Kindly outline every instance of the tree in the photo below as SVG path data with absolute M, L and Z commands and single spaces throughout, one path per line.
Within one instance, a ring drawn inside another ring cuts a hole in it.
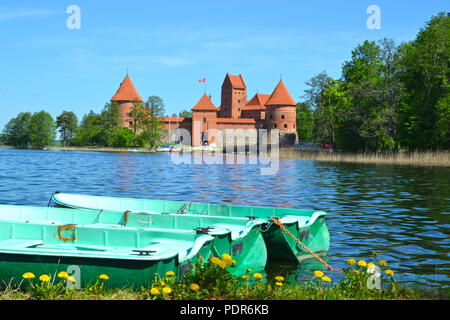
M 421 29 L 414 41 L 402 45 L 402 55 L 401 62 L 402 66 L 401 79 L 406 89 L 402 97 L 399 112 L 399 120 L 402 124 L 399 131 L 399 138 L 402 144 L 410 149 L 435 149 L 448 145 L 448 127 L 445 123 L 448 118 L 450 105 L 446 101 L 448 102 L 450 50 L 450 14 L 440 13 L 437 16 L 433 16 L 425 28 Z
M 146 111 L 141 101 L 133 101 L 133 106 L 131 110 L 128 114 L 129 117 L 133 119 L 133 130 L 135 135 L 136 135 L 138 127 L 140 127 L 146 116 Z
M 307 104 L 303 102 L 299 102 L 301 103 L 297 103 L 296 109 L 296 113 L 297 117 L 296 124 L 298 139 L 301 141 L 310 141 L 312 136 L 312 130 L 314 125 L 314 121 L 313 114 L 311 110 Z
M 148 110 L 148 114 L 142 122 L 142 126 L 143 130 L 138 139 L 145 141 L 149 146 L 151 148 L 155 147 L 159 143 L 161 139 L 161 132 L 163 129 L 163 124 L 159 121 L 159 117 L 156 115 L 155 106 L 152 107 L 147 104 Z
M 135 135 L 131 129 L 120 127 L 115 127 L 112 131 L 109 137 L 109 145 L 113 147 L 132 147 L 135 141 Z
M 75 137 L 78 126 L 78 120 L 76 116 L 73 112 L 63 111 L 56 119 L 56 123 L 57 127 L 59 130 L 63 142 L 63 146 L 70 145 Z
M 30 112 L 23 112 L 19 113 L 17 117 L 10 120 L 5 126 L 3 130 L 5 144 L 8 145 L 21 148 L 27 148 L 30 140 L 30 126 L 32 115 Z
M 165 113 L 165 105 L 162 99 L 158 96 L 150 96 L 147 101 L 149 108 L 153 108 L 155 116 L 158 117 L 164 117 Z
M 30 140 L 31 145 L 35 148 L 39 148 L 41 149 L 51 144 L 54 140 L 56 136 L 56 125 L 51 115 L 44 111 L 39 111 L 41 112 L 34 113 L 31 119 L 30 124 L 29 130 Z
M 101 116 L 91 111 L 86 115 L 84 115 L 82 119 L 79 127 L 76 134 L 74 143 L 79 146 L 99 145 L 100 141 L 100 133 L 102 129 L 101 124 Z
M 178 117 L 181 117 L 192 118 L 192 111 L 186 110 L 182 110 L 178 115 Z

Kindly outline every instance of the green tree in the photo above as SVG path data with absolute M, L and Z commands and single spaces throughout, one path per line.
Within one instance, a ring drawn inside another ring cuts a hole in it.
M 153 148 L 160 142 L 162 130 L 164 129 L 164 125 L 159 121 L 159 117 L 156 114 L 155 107 L 149 106 L 148 116 L 142 121 L 142 127 L 143 131 L 139 136 L 139 140 L 144 141 L 148 144 L 150 148 Z
M 31 146 L 35 148 L 43 148 L 51 144 L 54 140 L 56 136 L 56 125 L 51 115 L 44 111 L 33 113 L 30 123 L 29 131 L 30 139 Z
M 402 45 L 402 66 L 401 79 L 405 87 L 405 91 L 402 97 L 398 115 L 401 126 L 399 130 L 399 137 L 402 145 L 410 149 L 435 149 L 448 146 L 448 116 L 450 107 L 448 103 L 450 48 L 450 14 L 441 13 L 432 18 L 418 34 L 415 40 Z
M 100 145 L 100 133 L 102 129 L 101 124 L 101 116 L 92 111 L 91 111 L 86 115 L 84 115 L 82 119 L 79 127 L 76 134 L 74 144 L 80 146 Z
M 116 127 L 114 128 L 113 128 L 109 137 L 109 145 L 112 147 L 131 147 L 134 145 L 135 139 L 135 135 L 131 129 L 120 127 Z
M 298 137 L 299 141 L 310 141 L 312 136 L 312 130 L 314 125 L 314 121 L 313 114 L 311 110 L 307 104 L 303 102 L 299 102 L 301 103 L 297 103 L 296 109 L 297 113 L 296 125 Z
M 12 146 L 22 148 L 27 148 L 30 140 L 30 126 L 32 115 L 30 112 L 23 112 L 19 113 L 17 117 L 10 120 L 5 126 L 3 130 L 4 138 L 4 144 Z
M 56 124 L 61 136 L 63 142 L 63 146 L 70 145 L 75 137 L 78 126 L 78 120 L 76 116 L 73 112 L 63 111 L 56 119 Z
M 181 110 L 183 111 L 179 112 L 178 117 L 181 117 L 192 118 L 192 111 L 186 110 Z
M 147 101 L 149 107 L 149 111 L 152 107 L 156 116 L 157 117 L 164 117 L 165 113 L 165 104 L 163 100 L 158 96 L 150 96 Z
M 142 126 L 142 123 L 145 119 L 147 113 L 145 108 L 142 103 L 143 102 L 137 101 L 133 101 L 133 106 L 131 110 L 128 114 L 129 117 L 133 119 L 133 131 L 136 136 L 137 130 L 138 128 Z

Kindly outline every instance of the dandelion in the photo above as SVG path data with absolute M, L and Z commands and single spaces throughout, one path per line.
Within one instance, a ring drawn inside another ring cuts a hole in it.
M 325 282 L 329 282 L 332 280 L 327 276 L 325 276 L 320 279 Z
M 249 276 L 248 275 L 244 275 L 241 277 L 245 280 L 248 280 L 249 278 Z
M 173 290 L 169 287 L 164 287 L 162 290 L 163 293 L 166 294 L 170 294 L 172 291 Z
M 366 267 L 367 263 L 366 265 L 366 261 L 362 260 L 359 260 L 357 264 L 359 265 L 357 266 Z
M 227 263 L 225 261 L 221 260 L 220 261 L 218 264 L 218 266 L 224 269 L 227 267 Z
M 194 283 L 192 284 L 191 284 L 189 288 L 194 291 L 197 292 L 199 291 L 200 287 L 198 284 Z
M 255 273 L 254 272 L 253 277 L 257 279 L 262 279 L 262 274 L 260 273 Z
M 284 277 L 280 276 L 276 276 L 274 279 L 278 282 L 282 282 L 286 279 Z
M 387 262 L 384 260 L 379 260 L 378 263 L 380 266 L 385 267 L 387 266 Z
M 210 259 L 211 263 L 218 265 L 220 264 L 222 260 L 219 258 L 217 257 L 213 257 Z
M 321 278 L 325 275 L 324 274 L 322 271 L 318 270 L 315 270 L 317 271 L 314 271 L 314 275 L 319 278 Z
M 250 268 L 249 268 L 247 269 L 247 273 L 249 273 L 253 270 Z
M 232 262 L 234 264 L 238 263 L 236 261 L 236 260 L 233 259 Z
M 230 258 L 229 257 L 228 259 L 229 255 L 227 255 L 228 257 L 223 258 L 223 263 L 226 265 L 232 266 L 233 264 L 233 262 L 234 260 Z M 225 253 L 224 256 L 226 255 Z
M 231 256 L 228 254 L 224 253 L 223 255 L 222 253 L 222 259 L 225 260 L 232 260 Z
M 348 265 L 352 265 L 356 264 L 356 261 L 353 259 L 348 259 L 347 263 Z
M 77 282 L 76 281 L 76 280 L 73 276 L 69 276 L 67 279 L 67 280 L 72 282 L 73 283 Z
M 166 276 L 175 276 L 175 273 L 172 271 L 168 271 L 167 273 L 166 271 Z
M 45 274 L 44 274 L 40 276 L 39 279 L 40 280 L 43 282 L 49 282 L 51 279 L 49 275 Z
M 368 263 L 367 265 L 367 269 L 374 270 L 375 270 L 376 267 L 374 263 Z
M 98 277 L 102 280 L 108 280 L 109 278 L 106 274 L 102 274 Z
M 389 275 L 393 277 L 394 276 L 394 272 L 392 270 L 388 269 L 389 270 L 385 270 L 385 272 L 388 276 Z
M 35 278 L 35 275 L 33 273 L 29 272 L 28 272 L 24 274 L 23 273 L 23 278 L 26 279 L 31 279 Z
M 276 284 L 275 282 L 276 286 L 281 287 L 283 286 L 283 283 L 281 282 L 276 282 Z
M 159 289 L 155 287 L 151 289 L 150 292 L 151 295 L 159 295 L 160 293 Z
M 359 270 L 353 270 L 352 273 L 356 275 L 360 274 L 359 273 Z
M 160 284 L 163 286 L 167 285 L 166 284 L 166 282 L 162 280 L 161 279 Z
M 67 272 L 66 271 L 63 271 L 59 272 L 57 276 L 60 278 L 67 279 L 69 276 Z
M 376 252 L 372 252 L 372 253 L 374 256 L 378 256 L 380 254 Z

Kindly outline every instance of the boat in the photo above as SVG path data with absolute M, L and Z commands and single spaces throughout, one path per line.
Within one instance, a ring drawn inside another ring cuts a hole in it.
M 241 218 L 264 220 L 261 230 L 267 249 L 268 261 L 288 261 L 298 263 L 313 256 L 311 252 L 318 256 L 327 254 L 330 244 L 330 235 L 325 221 L 326 212 L 322 211 L 288 208 L 253 206 L 238 206 L 234 205 L 190 202 L 110 197 L 62 193 L 54 193 L 51 199 L 57 206 L 69 208 L 104 210 L 123 212 L 127 210 L 143 212 L 172 214 L 193 216 L 197 215 L 213 217 Z
M 182 152 L 182 150 L 179 146 L 175 145 L 160 145 L 162 146 L 155 148 L 156 152 Z
M 208 257 L 212 255 L 213 236 L 199 233 L 189 233 L 184 231 L 152 228 L 129 228 L 116 224 L 98 223 L 92 219 L 94 210 L 80 210 L 24 206 L 0 205 L 0 280 L 9 283 L 13 278 L 18 284 L 22 279 L 23 274 L 30 272 L 38 277 L 43 274 L 57 275 L 62 270 L 75 277 L 77 286 L 84 287 L 94 284 L 101 273 L 108 275 L 109 279 L 105 284 L 111 287 L 126 287 L 137 288 L 151 285 L 156 274 L 163 277 L 167 271 L 172 271 L 180 278 L 189 270 L 189 262 L 196 263 L 200 257 Z
M 129 149 L 128 152 L 133 153 L 139 153 L 142 151 L 138 149 Z

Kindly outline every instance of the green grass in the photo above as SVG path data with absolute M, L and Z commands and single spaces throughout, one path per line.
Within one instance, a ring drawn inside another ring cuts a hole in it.
M 310 279 L 302 282 L 291 283 L 280 276 L 264 279 L 260 273 L 254 273 L 249 269 L 246 274 L 239 277 L 232 276 L 228 271 L 235 262 L 225 254 L 222 259 L 215 257 L 206 262 L 200 261 L 195 265 L 191 265 L 191 269 L 183 279 L 178 279 L 174 274 L 156 275 L 152 285 L 134 290 L 127 288 L 116 289 L 107 287 L 108 279 L 107 275 L 101 275 L 94 285 L 79 290 L 67 288 L 66 284 L 68 275 L 63 273 L 56 275 L 42 275 L 38 278 L 24 279 L 19 286 L 14 288 L 10 284 L 5 284 L 0 292 L 0 299 L 7 300 L 413 300 L 448 299 L 448 292 L 440 292 L 427 289 L 411 288 L 404 286 L 395 280 L 396 276 L 384 263 L 368 263 L 361 261 L 357 263 L 352 259 L 348 260 L 349 267 L 344 269 L 345 279 L 338 281 L 333 281 L 333 272 L 326 273 L 317 270 Z M 373 275 L 371 268 L 377 265 L 379 272 L 379 289 L 370 289 L 367 284 Z

